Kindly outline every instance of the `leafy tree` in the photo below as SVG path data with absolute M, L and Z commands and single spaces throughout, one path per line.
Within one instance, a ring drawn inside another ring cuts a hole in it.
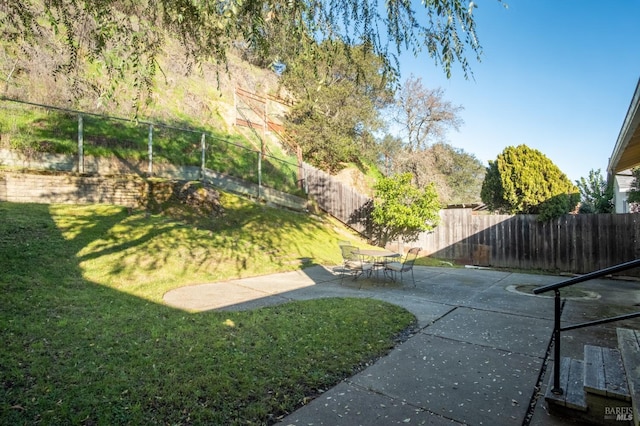
M 402 140 L 399 138 L 389 134 L 386 134 L 381 141 L 378 142 L 378 155 L 381 167 L 385 175 L 390 176 L 393 165 L 394 158 L 396 158 L 398 154 L 402 149 Z
M 418 152 L 410 153 L 405 150 L 398 154 L 393 161 L 394 166 L 393 170 L 398 173 L 414 170 L 418 177 L 413 180 L 419 186 L 427 182 L 435 184 L 440 201 L 444 204 L 456 204 L 475 203 L 481 201 L 480 192 L 485 174 L 485 166 L 473 155 L 440 141 L 425 149 Z
M 485 168 L 481 161 L 477 159 L 474 155 L 466 152 L 462 149 L 456 148 L 448 144 L 441 142 L 433 145 L 425 152 L 425 156 L 432 158 L 434 173 L 440 175 L 443 182 L 443 186 L 438 188 L 439 197 L 442 202 L 448 204 L 467 204 L 479 202 L 481 188 L 484 178 Z
M 574 209 L 579 200 L 578 190 L 553 162 L 538 150 L 532 149 L 523 144 L 516 147 L 508 147 L 493 161 L 489 161 L 481 191 L 481 197 L 490 209 L 509 214 L 539 214 L 539 220 L 548 220 L 570 212 Z
M 421 78 L 410 76 L 398 93 L 391 114 L 395 123 L 399 126 L 402 143 L 401 149 L 393 151 L 393 161 L 386 160 L 385 166 L 392 165 L 393 173 L 411 173 L 414 177 L 414 182 L 418 187 L 434 182 L 440 199 L 444 203 L 471 203 L 480 201 L 480 188 L 484 175 L 484 165 L 472 155 L 453 147 L 445 142 L 447 130 L 458 129 L 462 122 L 459 115 L 462 108 L 444 99 L 443 89 L 428 89 L 423 86 Z
M 13 1 L 3 0 L 0 4 L 0 37 L 27 53 L 27 46 L 40 45 L 42 33 L 53 33 L 56 39 L 63 41 L 65 62 L 52 71 L 73 78 L 79 62 L 86 60 L 98 66 L 113 79 L 132 74 L 140 90 L 150 89 L 157 69 L 156 59 L 167 46 L 168 35 L 180 41 L 190 63 L 212 60 L 222 65 L 226 64 L 227 52 L 234 46 L 248 44 L 262 61 L 275 61 L 283 54 L 279 41 L 296 40 L 299 51 L 315 52 L 318 40 L 332 41 L 349 45 L 367 44 L 375 54 L 384 58 L 387 69 L 398 69 L 395 54 L 404 50 L 425 51 L 450 75 L 453 64 L 459 63 L 466 76 L 470 67 L 465 55 L 472 53 L 479 57 L 481 49 L 476 36 L 473 3 L 467 0 L 435 0 L 424 2 L 422 9 L 409 2 L 394 0 L 386 2 L 386 13 L 380 10 L 377 1 L 367 0 L 332 1 L 284 0 L 244 0 L 222 1 L 160 0 L 156 2 L 147 0 L 35 0 Z M 284 50 L 294 45 L 289 42 Z
M 287 114 L 285 123 L 287 130 L 302 149 L 305 159 L 316 166 L 334 172 L 342 168 L 344 163 L 354 162 L 358 163 L 364 157 L 374 158 L 376 147 L 372 133 L 380 127 L 382 123 L 378 111 L 393 100 L 392 77 L 385 73 L 383 59 L 374 55 L 364 46 L 353 47 L 324 44 L 326 50 L 320 51 L 312 58 L 305 54 L 297 60 L 295 66 L 288 67 L 282 78 L 283 85 L 293 94 L 297 101 Z
M 631 170 L 633 177 L 633 179 L 631 183 L 631 187 L 627 195 L 627 200 L 630 205 L 630 212 L 638 212 L 640 209 L 637 207 L 640 203 L 640 167 L 637 167 Z
M 407 241 L 415 240 L 420 232 L 434 229 L 439 222 L 439 215 L 440 205 L 433 183 L 421 189 L 416 187 L 412 183 L 412 175 L 407 173 L 379 179 L 375 186 L 374 205 L 372 213 L 372 221 L 377 227 L 375 232 L 377 244 L 384 247 L 388 242 L 401 238 Z
M 614 208 L 613 199 L 613 187 L 612 183 L 607 183 L 601 174 L 601 169 L 595 170 L 590 170 L 587 180 L 583 177 L 575 182 L 580 192 L 581 198 L 580 213 L 612 213 Z

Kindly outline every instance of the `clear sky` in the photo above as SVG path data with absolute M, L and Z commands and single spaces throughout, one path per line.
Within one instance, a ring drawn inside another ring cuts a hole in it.
M 553 161 L 572 181 L 587 176 L 591 169 L 600 169 L 606 178 L 607 165 L 640 76 L 640 0 L 504 0 L 508 7 L 495 0 L 475 0 L 478 7 L 474 11 L 478 38 L 483 50 L 480 62 L 469 56 L 473 77 L 466 81 L 459 65 L 454 67 L 451 79 L 447 80 L 443 70 L 427 55 L 416 58 L 409 54 L 402 55 L 400 65 L 403 79 L 412 74 L 422 78 L 423 87 L 444 89 L 445 99 L 464 108 L 460 115 L 465 122 L 457 132 L 452 129 L 447 136 L 450 144 L 474 155 L 486 165 L 488 160 L 494 160 L 505 147 L 523 144 L 540 151 Z

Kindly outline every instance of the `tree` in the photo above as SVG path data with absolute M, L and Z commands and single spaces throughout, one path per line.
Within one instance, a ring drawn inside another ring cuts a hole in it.
M 405 83 L 398 95 L 392 110 L 393 119 L 400 127 L 400 135 L 403 142 L 403 148 L 393 161 L 395 173 L 411 173 L 414 177 L 414 183 L 420 187 L 430 182 L 435 183 L 441 194 L 449 199 L 449 192 L 445 177 L 436 169 L 434 157 L 428 152 L 432 144 L 444 142 L 446 131 L 452 127 L 456 129 L 462 122 L 458 114 L 462 108 L 454 106 L 449 102 L 443 99 L 444 93 L 441 89 L 431 90 L 424 88 L 421 79 L 411 76 Z
M 579 213 L 612 213 L 614 208 L 613 201 L 613 187 L 612 183 L 607 183 L 601 174 L 601 169 L 595 170 L 591 169 L 587 179 L 583 177 L 576 181 L 581 196 L 581 203 Z
M 383 172 L 387 176 L 391 174 L 394 159 L 402 149 L 402 139 L 386 133 L 382 140 L 378 142 L 378 156 Z
M 482 162 L 473 155 L 468 153 L 463 150 L 442 142 L 433 145 L 425 152 L 425 156 L 432 157 L 435 171 L 442 176 L 445 185 L 442 189 L 438 188 L 439 197 L 442 202 L 448 204 L 468 204 L 475 203 L 480 201 L 480 193 L 485 173 L 485 168 Z
M 485 166 L 473 155 L 443 142 L 438 142 L 426 149 L 410 153 L 406 149 L 398 152 L 392 162 L 394 173 L 401 173 L 415 171 L 414 182 L 418 187 L 430 183 L 434 184 L 440 200 L 443 204 L 467 204 L 476 203 L 481 200 L 480 195 L 481 188 L 485 174 Z
M 446 143 L 446 133 L 451 129 L 458 129 L 462 122 L 459 114 L 462 108 L 444 99 L 444 91 L 440 89 L 428 89 L 424 87 L 420 78 L 410 76 L 398 93 L 391 114 L 395 123 L 399 126 L 402 143 L 402 149 L 393 152 L 394 156 L 391 162 L 387 161 L 386 165 L 392 164 L 394 173 L 411 173 L 414 177 L 414 183 L 419 187 L 434 182 L 441 202 L 448 204 L 453 203 L 471 203 L 480 201 L 480 188 L 484 174 L 484 165 L 473 156 Z
M 349 162 L 359 163 L 363 158 L 375 158 L 376 146 L 372 133 L 381 127 L 382 122 L 378 111 L 393 100 L 392 77 L 385 73 L 383 59 L 371 53 L 366 46 L 351 47 L 325 44 L 326 50 L 320 51 L 312 58 L 305 55 L 296 61 L 296 66 L 288 67 L 282 78 L 282 84 L 293 94 L 297 101 L 287 114 L 285 124 L 287 130 L 302 149 L 305 159 L 315 165 L 331 172 L 337 171 Z
M 167 0 L 152 1 L 122 0 L 1 0 L 0 5 L 0 37 L 24 51 L 23 47 L 39 44 L 42 33 L 51 33 L 64 44 L 66 62 L 53 72 L 70 77 L 80 61 L 88 60 L 113 79 L 132 74 L 141 90 L 150 89 L 157 69 L 156 57 L 166 48 L 167 34 L 181 41 L 189 61 L 195 63 L 210 59 L 224 66 L 229 48 L 246 42 L 256 52 L 262 61 L 277 60 L 281 53 L 272 37 L 297 41 L 299 51 L 314 52 L 318 40 L 350 45 L 366 44 L 376 54 L 384 58 L 388 69 L 397 69 L 396 54 L 404 50 L 425 51 L 450 75 L 453 64 L 458 62 L 466 76 L 470 72 L 466 55 L 472 53 L 479 57 L 481 50 L 476 34 L 473 13 L 474 3 L 467 0 L 436 0 L 423 2 L 424 9 L 414 9 L 412 3 L 398 0 L 386 1 L 386 14 L 378 9 L 378 2 L 370 0 L 329 1 L 287 0 L 241 0 L 219 1 Z
M 462 123 L 459 113 L 463 108 L 452 104 L 444 99 L 444 92 L 441 88 L 433 89 L 427 89 L 422 84 L 422 79 L 411 75 L 405 82 L 398 94 L 394 109 L 394 120 L 400 127 L 405 146 L 410 153 L 425 150 L 433 142 L 438 142 L 442 141 L 447 131 L 452 128 L 457 130 Z
M 633 177 L 630 190 L 628 191 L 627 198 L 631 212 L 638 212 L 640 209 L 638 208 L 640 203 L 640 167 L 636 167 L 631 170 Z
M 412 185 L 412 176 L 408 173 L 379 179 L 375 186 L 374 205 L 372 213 L 372 221 L 378 227 L 375 232 L 377 244 L 384 247 L 388 242 L 401 238 L 407 241 L 414 241 L 420 232 L 432 230 L 439 223 L 440 204 L 433 184 L 429 185 L 421 189 Z
M 481 191 L 482 201 L 487 204 L 490 210 L 496 210 L 508 214 L 539 214 L 538 220 L 548 220 L 573 211 L 579 200 L 578 190 L 553 162 L 538 150 L 532 149 L 523 144 L 516 147 L 508 147 L 493 161 L 489 161 Z

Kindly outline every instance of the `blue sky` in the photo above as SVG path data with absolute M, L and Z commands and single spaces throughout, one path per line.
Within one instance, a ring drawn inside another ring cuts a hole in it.
M 460 115 L 465 122 L 458 131 L 452 130 L 447 135 L 448 143 L 474 155 L 486 165 L 488 160 L 493 160 L 505 147 L 523 144 L 539 150 L 549 158 L 573 181 L 587 176 L 590 169 L 600 169 L 605 177 L 608 160 L 612 152 L 640 75 L 640 0 L 505 0 L 506 8 L 496 0 L 475 0 L 479 7 L 474 10 L 479 41 L 484 51 L 480 62 L 469 56 L 474 78 L 466 80 L 459 66 L 454 67 L 452 76 L 448 81 L 443 70 L 428 56 L 414 57 L 409 54 L 402 54 L 400 65 L 403 79 L 411 74 L 422 78 L 423 87 L 431 88 L 442 87 L 445 99 L 464 108 Z

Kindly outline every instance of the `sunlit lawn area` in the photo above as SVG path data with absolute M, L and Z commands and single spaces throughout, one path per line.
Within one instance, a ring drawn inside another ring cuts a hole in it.
M 270 424 L 392 348 L 394 336 L 413 323 L 414 317 L 402 308 L 372 299 L 328 299 L 297 302 L 245 312 L 188 313 L 162 305 L 162 294 L 178 286 L 301 268 L 313 264 L 339 264 L 338 239 L 345 239 L 329 223 L 300 214 L 268 208 L 227 195 L 222 200 L 227 213 L 221 218 L 185 222 L 160 215 L 149 215 L 111 206 L 76 206 L 0 203 L 0 334 L 3 342 L 0 351 L 0 417 L 2 424 Z

